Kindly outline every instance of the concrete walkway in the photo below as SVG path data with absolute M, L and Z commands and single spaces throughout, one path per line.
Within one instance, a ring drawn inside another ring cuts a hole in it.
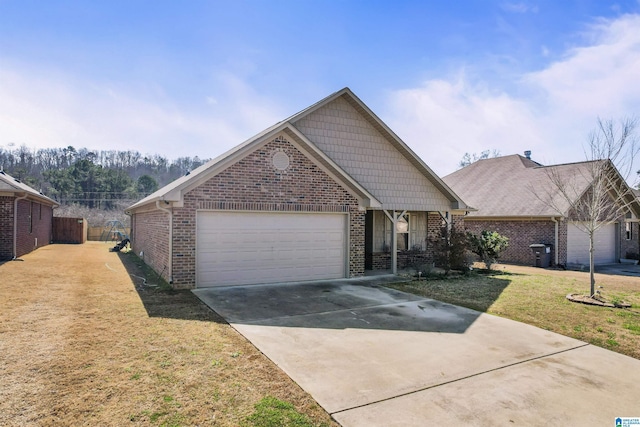
M 386 281 L 398 278 L 374 277 L 365 279 L 293 284 L 259 285 L 200 289 L 193 292 L 279 366 L 343 426 L 515 425 L 528 426 L 570 425 L 593 426 L 613 425 L 616 417 L 640 416 L 640 361 L 569 338 L 524 324 L 381 287 Z

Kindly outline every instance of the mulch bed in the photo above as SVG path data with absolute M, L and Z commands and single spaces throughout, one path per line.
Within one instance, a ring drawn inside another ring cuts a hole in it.
M 595 297 L 585 295 L 577 294 L 569 294 L 565 297 L 570 301 L 585 304 L 605 307 L 614 308 L 630 308 L 631 304 L 623 302 L 616 303 L 616 304 L 609 302 L 603 300 Z

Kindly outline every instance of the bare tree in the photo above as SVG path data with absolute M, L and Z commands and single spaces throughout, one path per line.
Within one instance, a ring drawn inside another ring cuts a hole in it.
M 494 149 L 492 150 L 486 150 L 482 151 L 479 155 L 475 153 L 471 153 L 465 152 L 462 158 L 459 162 L 458 167 L 461 168 L 468 166 L 477 161 L 486 159 L 500 157 L 501 154 L 499 150 Z
M 589 239 L 590 287 L 591 296 L 595 295 L 594 257 L 595 251 L 594 238 L 597 231 L 603 227 L 617 222 L 629 212 L 632 204 L 638 203 L 632 189 L 626 182 L 633 169 L 633 164 L 639 148 L 635 136 L 635 131 L 638 123 L 636 118 L 618 121 L 598 119 L 597 127 L 589 134 L 588 143 L 584 150 L 587 160 L 570 168 L 560 165 L 543 168 L 548 178 L 548 186 L 541 191 L 534 191 L 538 198 L 562 215 L 574 221 L 577 228 L 586 233 Z

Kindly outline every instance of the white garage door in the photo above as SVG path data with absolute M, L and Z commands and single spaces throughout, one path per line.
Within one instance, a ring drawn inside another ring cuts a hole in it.
M 344 278 L 346 269 L 347 214 L 317 213 L 226 212 L 201 211 L 197 213 L 197 246 L 196 250 L 197 266 L 197 287 L 202 287 Z
M 568 223 L 567 244 L 567 262 L 571 264 L 580 264 L 589 265 L 589 236 L 572 222 Z M 615 262 L 616 254 L 616 240 L 615 235 L 616 228 L 615 224 L 610 224 L 602 227 L 596 232 L 594 237 L 595 253 L 594 258 L 596 264 L 605 264 Z

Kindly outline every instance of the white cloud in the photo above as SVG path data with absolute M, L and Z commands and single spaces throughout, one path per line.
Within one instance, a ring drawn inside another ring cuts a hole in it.
M 532 150 L 534 159 L 547 163 L 580 161 L 584 159 L 582 147 L 588 133 L 596 124 L 597 117 L 618 118 L 640 114 L 640 31 L 640 15 L 625 15 L 616 20 L 600 21 L 586 34 L 590 39 L 590 44 L 569 50 L 563 60 L 554 63 L 542 70 L 523 75 L 517 84 L 518 94 L 511 94 L 502 89 L 493 76 L 485 79 L 494 83 L 474 84 L 462 73 L 450 79 L 425 81 L 420 87 L 396 91 L 390 95 L 389 125 L 439 174 L 447 174 L 453 171 L 465 152 L 480 152 L 487 149 L 497 149 L 503 154 L 521 153 L 528 149 Z
M 171 159 L 182 156 L 214 157 L 236 145 L 282 117 L 277 110 L 261 99 L 246 85 L 230 76 L 224 76 L 225 85 L 220 95 L 204 97 L 201 105 L 178 105 L 159 89 L 147 91 L 85 81 L 73 76 L 11 64 L 4 60 L 0 74 L 0 146 L 8 147 L 11 143 L 36 148 L 73 146 L 77 148 L 135 150 L 145 153 L 161 154 Z M 218 99 L 232 100 L 222 104 Z
M 526 148 L 538 143 L 541 137 L 532 125 L 534 121 L 528 108 L 524 103 L 503 93 L 491 94 L 484 88 L 471 85 L 462 74 L 453 81 L 435 80 L 427 82 L 420 88 L 403 90 L 395 93 L 391 96 L 392 119 L 389 123 L 410 146 L 440 175 L 453 171 L 465 152 L 480 152 L 486 149 L 498 148 L 503 154 L 513 149 L 502 142 L 506 141 L 515 142 Z
M 525 13 L 529 12 L 536 13 L 538 12 L 538 6 L 528 4 L 524 2 L 512 3 L 514 2 L 506 2 L 501 5 L 502 9 L 509 12 L 520 13 Z

